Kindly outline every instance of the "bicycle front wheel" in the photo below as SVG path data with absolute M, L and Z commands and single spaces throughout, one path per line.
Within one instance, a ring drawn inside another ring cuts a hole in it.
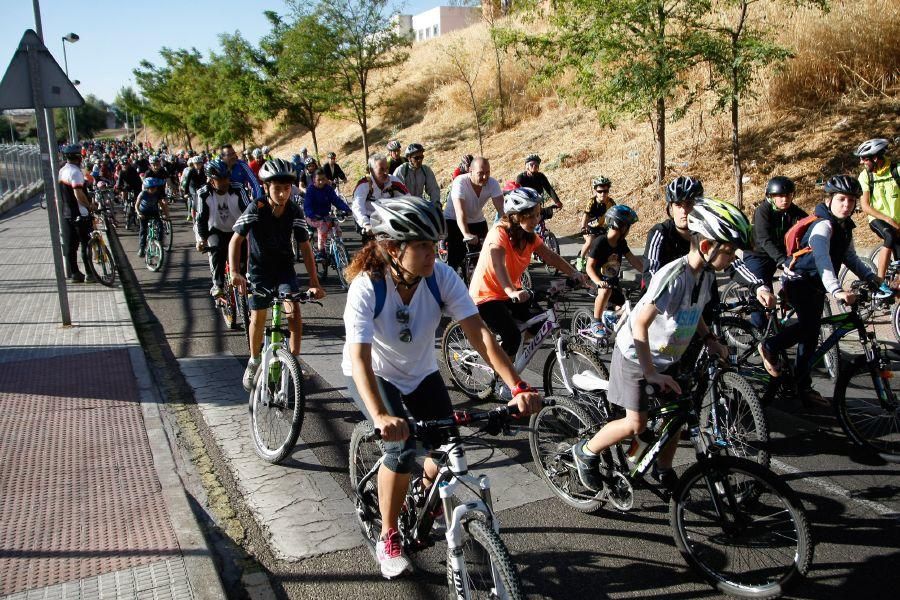
M 485 399 L 492 393 L 495 380 L 495 373 L 475 349 L 469 343 L 459 323 L 455 321 L 447 326 L 441 341 L 441 349 L 444 362 L 448 369 L 452 380 L 462 392 L 471 397 L 481 399 Z
M 900 303 L 895 303 L 892 309 L 891 315 L 892 331 L 896 342 L 900 343 Z
M 728 442 L 728 452 L 733 455 L 745 458 L 768 467 L 770 458 L 767 448 L 769 437 L 766 418 L 758 396 L 748 382 L 736 373 L 725 371 L 709 390 L 702 404 L 700 414 L 700 424 L 714 437 Z M 713 403 L 715 403 L 715 423 L 713 417 Z
M 94 237 L 89 241 L 88 248 L 89 261 L 88 266 L 97 281 L 107 287 L 113 287 L 116 275 L 116 268 L 111 254 L 109 250 L 98 238 Z
M 544 239 L 545 244 L 547 248 L 557 254 L 560 254 L 560 248 L 558 240 L 554 233 L 548 231 Z M 551 274 L 557 274 L 558 270 L 550 265 L 545 263 L 544 266 L 547 272 Z
M 877 301 L 872 297 L 868 302 L 859 305 L 858 311 L 862 320 L 867 323 L 874 317 L 877 309 Z M 858 280 L 858 276 L 844 265 L 839 274 L 839 281 L 842 289 L 849 290 L 853 281 Z M 864 257 L 859 257 L 861 262 L 867 266 L 872 273 L 877 273 L 877 268 L 875 264 L 871 259 Z M 839 303 L 839 309 L 845 312 L 849 311 L 850 307 Z
M 596 353 L 583 345 L 570 341 L 567 345 L 566 355 L 561 365 L 556 351 L 549 354 L 545 363 L 543 373 L 544 395 L 572 394 L 570 386 L 573 386 L 571 379 L 573 375 L 588 372 L 608 381 L 609 377 L 608 371 Z M 562 372 L 565 367 L 565 378 Z
M 237 325 L 237 320 L 236 315 L 237 309 L 235 299 L 235 290 L 229 281 L 226 281 L 223 291 L 223 296 L 219 301 L 220 311 L 227 328 L 231 329 L 235 329 Z
M 349 472 L 351 489 L 354 494 L 357 516 L 363 535 L 373 548 L 381 537 L 382 519 L 379 504 L 378 494 L 377 475 L 370 478 L 361 489 L 359 484 L 365 476 L 372 470 L 383 454 L 383 444 L 375 435 L 373 425 L 368 421 L 364 421 L 357 424 L 351 435 L 350 446 Z
M 593 310 L 582 308 L 576 310 L 573 314 L 570 324 L 570 332 L 572 336 L 579 340 L 596 344 L 597 340 L 590 332 L 593 321 Z
M 492 600 L 497 599 L 516 600 L 525 598 L 519 577 L 508 550 L 499 535 L 482 520 L 474 518 L 463 522 L 462 554 L 458 558 L 453 555 L 453 550 L 449 548 L 447 559 L 447 579 L 451 597 Z
M 305 406 L 305 398 L 302 374 L 300 367 L 293 355 L 285 348 L 277 348 L 266 372 L 259 370 L 254 388 L 251 394 L 251 431 L 256 453 L 264 460 L 271 463 L 279 463 L 291 452 L 301 430 Z
M 687 563 L 712 585 L 723 593 L 746 598 L 773 598 L 781 595 L 793 579 L 806 574 L 812 558 L 813 548 L 806 515 L 794 492 L 769 469 L 748 460 L 729 456 L 716 456 L 695 464 L 685 472 L 671 498 L 670 519 L 676 545 Z
M 344 271 L 349 264 L 349 257 L 346 249 L 343 244 L 335 244 L 333 255 L 335 266 L 335 270 L 338 277 L 341 288 L 346 290 L 349 286 Z
M 149 241 L 148 241 L 145 253 L 145 263 L 148 269 L 157 273 L 162 268 L 164 261 L 164 249 L 158 240 L 154 239 Z
M 854 444 L 869 451 L 874 452 L 890 462 L 900 462 L 900 403 L 891 385 L 897 374 L 889 373 L 892 377 L 885 377 L 877 365 L 870 364 L 861 356 L 853 364 L 847 365 L 835 385 L 834 396 L 834 404 L 838 420 L 846 434 Z

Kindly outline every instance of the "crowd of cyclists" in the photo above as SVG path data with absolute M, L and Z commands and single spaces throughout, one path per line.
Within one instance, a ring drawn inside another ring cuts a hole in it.
M 453 406 L 435 356 L 434 333 L 444 314 L 459 322 L 470 344 L 506 384 L 513 404 L 524 416 L 540 408 L 540 395 L 512 365 L 524 337 L 517 323 L 529 318 L 530 291 L 521 288 L 520 278 L 535 256 L 581 285 L 596 287 L 591 335 L 607 337 L 624 301 L 620 279 L 624 261 L 641 273 L 642 295 L 616 336 L 609 366 L 609 401 L 626 412 L 571 450 L 583 486 L 601 491 L 611 475 L 599 457 L 604 449 L 643 432 L 647 425 L 648 382 L 663 390 L 681 392 L 673 374 L 692 339 L 699 339 L 713 355 L 727 356 L 725 345 L 712 333 L 709 306 L 718 302 L 716 273 L 727 270 L 754 292 L 761 307 L 774 307 L 776 280 L 798 319 L 758 345 L 764 368 L 775 377 L 782 367 L 775 357 L 796 344 L 798 365 L 815 350 L 825 301 L 853 304 L 856 292 L 842 288 L 837 273 L 845 265 L 884 298 L 895 295 L 896 283 L 883 280 L 890 261 L 900 260 L 900 176 L 884 138 L 862 142 L 855 152 L 863 169 L 858 175 L 835 174 L 823 181 L 824 198 L 809 215 L 794 203 L 796 184 L 785 175 L 772 177 L 751 219 L 733 204 L 710 197 L 699 179 L 680 175 L 666 185 L 664 198 L 668 219 L 650 228 L 642 258 L 631 252 L 627 236 L 639 217 L 635 208 L 612 199 L 612 180 L 600 174 L 590 180 L 591 198 L 580 207 L 583 244 L 570 262 L 547 247 L 534 230 L 546 215 L 544 203 L 564 207 L 534 153 L 525 157 L 523 171 L 503 185 L 493 177 L 488 158 L 464 155 L 444 196 L 419 142 L 403 147 L 395 140 L 369 157 L 365 176 L 356 181 L 349 199 L 338 192 L 349 181 L 331 152 L 323 165 L 305 149 L 288 159 L 273 157 L 267 146 L 240 157 L 231 145 L 222 146 L 216 156 L 117 142 L 93 142 L 61 148 L 67 163 L 59 173 L 74 244 L 67 255 L 73 280 L 83 281 L 76 260 L 91 202 L 84 190 L 109 186 L 140 215 L 142 254 L 148 220 L 168 217 L 169 202 L 186 196 L 198 251 L 209 252 L 213 297 L 221 294 L 228 275 L 238 291 L 264 290 L 250 294 L 250 357 L 242 381 L 249 392 L 256 376 L 267 311 L 276 292 L 300 290 L 294 266 L 300 252 L 313 298 L 325 297 L 315 269 L 336 214 L 352 214 L 364 241 L 345 271 L 349 285 L 343 317 L 346 330 L 341 366 L 352 401 L 381 432 L 386 458 L 377 477 L 383 527 L 376 551 L 382 574 L 391 579 L 411 569 L 397 526 L 417 450 L 406 419 L 432 419 L 450 416 Z M 874 272 L 855 254 L 852 214 L 859 207 L 884 245 Z M 302 325 L 299 303 L 287 302 L 291 353 L 301 355 Z M 663 487 L 673 489 L 678 477 L 671 468 L 676 439 L 662 453 L 655 476 Z M 482 248 L 468 289 L 458 271 L 471 248 Z M 797 385 L 805 402 L 826 403 L 808 378 Z M 436 243 L 447 240 L 447 264 L 436 261 Z M 426 463 L 423 487 L 434 481 L 434 466 Z M 491 202 L 498 218 L 490 224 L 483 208 Z M 754 325 L 762 329 L 762 314 L 754 314 Z

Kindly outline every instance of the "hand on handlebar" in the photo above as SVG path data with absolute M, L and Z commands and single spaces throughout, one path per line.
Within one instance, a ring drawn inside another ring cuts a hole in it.
M 470 245 L 475 245 L 478 241 L 478 237 L 470 233 L 463 235 L 463 242 Z
M 206 242 L 201 240 L 197 242 L 196 247 L 198 252 L 204 252 L 207 250 L 207 246 Z
M 398 442 L 406 440 L 410 434 L 409 425 L 406 419 L 389 415 L 384 415 L 373 418 L 375 427 L 379 430 L 380 434 L 382 440 L 390 442 Z
M 834 294 L 835 299 L 839 302 L 848 306 L 853 305 L 856 301 L 858 297 L 856 291 L 847 291 L 841 290 Z
M 542 401 L 541 394 L 536 391 L 531 392 L 523 392 L 516 395 L 512 400 L 508 402 L 508 406 L 515 406 L 518 410 L 520 416 L 526 416 L 538 412 L 542 406 Z
M 680 386 L 675 379 L 668 375 L 657 373 L 654 374 L 646 377 L 647 382 L 660 388 L 663 392 L 667 391 L 671 391 L 677 394 L 683 393 Z
M 762 287 L 758 287 L 756 291 L 756 296 L 757 300 L 761 305 L 767 309 L 773 309 L 776 304 L 776 296 L 769 290 Z
M 321 300 L 321 299 L 325 298 L 326 294 L 325 290 L 321 288 L 317 287 L 309 287 L 308 292 L 311 296 L 317 300 Z
M 511 294 L 508 294 L 511 300 L 516 303 L 524 303 L 529 301 L 531 297 L 531 294 L 528 290 L 522 289 L 521 290 L 517 290 Z

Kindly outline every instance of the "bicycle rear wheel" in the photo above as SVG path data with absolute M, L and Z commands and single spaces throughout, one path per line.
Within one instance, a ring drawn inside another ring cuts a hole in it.
M 716 431 L 719 437 L 729 443 L 728 452 L 732 455 L 748 459 L 768 467 L 770 458 L 767 448 L 769 437 L 766 417 L 758 397 L 749 382 L 736 373 L 725 371 L 707 393 L 700 410 L 700 424 L 711 434 Z M 712 402 L 716 402 L 716 419 L 717 423 L 713 423 Z
M 167 220 L 163 220 L 163 226 L 161 232 L 161 236 L 166 252 L 170 252 L 172 248 L 173 242 L 173 231 L 172 224 L 170 220 L 166 219 Z
M 519 577 L 508 550 L 499 535 L 482 520 L 474 518 L 462 522 L 463 534 L 460 561 L 465 569 L 454 568 L 453 550 L 447 552 L 447 580 L 451 597 L 492 600 L 497 599 L 516 600 L 525 598 Z
M 372 548 L 380 540 L 382 521 L 378 497 L 377 475 L 368 480 L 362 490 L 359 486 L 360 482 L 379 460 L 383 454 L 383 444 L 375 435 L 373 425 L 368 421 L 364 421 L 357 424 L 351 435 L 349 469 L 350 485 L 354 495 L 357 517 L 364 536 Z
M 235 290 L 227 278 L 222 292 L 224 296 L 218 301 L 221 314 L 226 325 L 230 329 L 235 329 L 237 326 L 237 308 L 235 298 Z
M 555 397 L 555 405 L 544 407 L 530 418 L 528 437 L 532 456 L 539 475 L 558 498 L 566 505 L 580 512 L 593 513 L 601 509 L 602 501 L 596 498 L 596 493 L 584 487 L 579 478 L 571 452 L 573 446 L 580 440 L 589 436 L 599 429 L 602 423 L 597 423 L 585 409 L 574 399 L 567 397 Z
M 605 380 L 609 381 L 609 373 L 597 354 L 586 346 L 570 341 L 567 345 L 567 355 L 563 363 L 571 386 L 571 375 L 587 372 L 595 375 Z M 543 383 L 545 396 L 562 394 L 571 395 L 572 391 L 567 387 L 558 358 L 557 354 L 554 350 L 547 357 L 543 371 Z
M 878 366 L 869 363 L 862 356 L 851 364 L 847 365 L 835 385 L 833 400 L 838 420 L 849 439 L 858 446 L 874 453 L 891 462 L 900 462 L 900 403 L 891 384 L 898 377 L 894 372 L 889 373 L 890 377 L 884 377 Z
M 533 282 L 529 271 L 527 267 L 526 267 L 521 276 L 519 281 L 521 289 L 529 289 L 529 290 L 533 288 Z
M 767 468 L 748 460 L 729 456 L 716 456 L 693 465 L 685 472 L 671 498 L 670 519 L 676 545 L 687 563 L 719 591 L 731 595 L 750 598 L 773 598 L 781 595 L 794 578 L 806 573 L 812 558 L 813 548 L 806 515 L 794 492 Z
M 598 346 L 599 340 L 589 332 L 593 322 L 593 310 L 581 308 L 576 310 L 573 314 L 570 324 L 570 332 L 572 336 L 580 342 L 594 346 Z
M 301 369 L 294 356 L 284 348 L 277 348 L 267 372 L 259 371 L 250 399 L 251 413 L 251 430 L 255 451 L 259 457 L 271 463 L 279 463 L 291 452 L 301 430 L 305 406 L 305 396 Z
M 158 240 L 154 239 L 149 241 L 148 241 L 145 253 L 145 263 L 148 269 L 152 271 L 157 272 L 163 267 L 165 257 L 163 248 Z
M 560 248 L 558 240 L 554 233 L 547 231 L 544 240 L 544 242 L 548 249 L 559 255 L 560 253 Z M 544 263 L 544 266 L 547 272 L 551 274 L 556 274 L 560 271 L 548 264 Z
M 88 252 L 89 260 L 88 267 L 98 282 L 107 287 L 113 287 L 116 275 L 116 267 L 109 249 L 97 238 L 93 237 L 88 244 Z
M 894 338 L 896 342 L 900 343 L 900 303 L 895 303 L 892 308 L 891 317 L 892 331 Z
M 487 398 L 493 391 L 496 378 L 495 373 L 468 341 L 459 323 L 455 321 L 446 327 L 441 343 L 441 349 L 444 362 L 448 369 L 452 380 L 462 392 L 471 397 L 481 399 Z

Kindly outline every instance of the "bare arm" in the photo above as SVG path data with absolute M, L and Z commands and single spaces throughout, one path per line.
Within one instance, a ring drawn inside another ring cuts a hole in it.
M 464 209 L 461 197 L 456 196 L 452 196 L 451 200 L 453 204 L 455 212 L 457 224 L 464 238 L 467 236 L 471 235 L 468 229 L 468 225 L 466 221 L 466 213 Z
M 549 248 L 544 244 L 541 244 L 535 249 L 535 253 L 545 263 L 568 275 L 573 277 L 581 275 L 571 265 L 560 256 Z
M 862 211 L 866 214 L 878 219 L 884 220 L 887 223 L 895 228 L 898 228 L 898 224 L 888 216 L 874 208 L 871 204 L 871 191 L 866 190 L 860 200 L 860 204 Z
M 90 211 L 91 207 L 91 202 L 89 198 L 83 188 L 77 187 L 73 189 L 77 200 L 80 205 L 83 206 Z
M 643 261 L 632 252 L 629 251 L 626 255 L 627 260 L 628 260 L 630 265 L 639 273 L 643 271 Z

